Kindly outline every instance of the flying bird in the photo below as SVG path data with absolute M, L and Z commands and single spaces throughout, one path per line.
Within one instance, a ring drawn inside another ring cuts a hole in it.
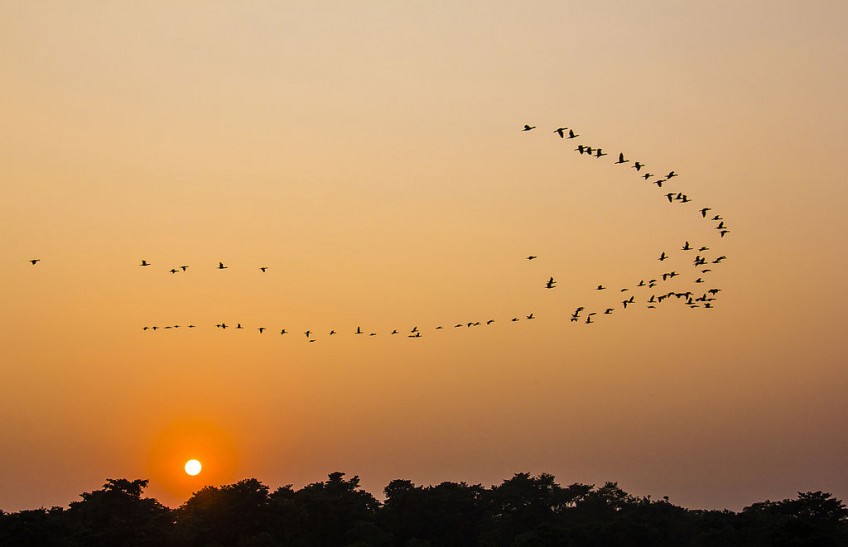
M 33 265 L 36 265 L 39 261 L 40 263 L 40 259 L 32 259 L 28 261 Z
M 554 132 L 558 134 L 562 138 L 564 138 L 564 132 L 569 128 L 565 127 L 559 127 L 561 128 L 557 128 Z
M 523 131 L 529 131 L 536 128 L 536 126 L 530 126 L 526 124 L 525 124 L 523 128 Z
M 632 167 L 633 168 L 634 168 L 639 172 L 644 165 L 638 161 L 636 161 Z
M 599 149 L 596 149 L 596 155 L 595 153 L 596 158 L 600 158 L 609 154 L 603 153 L 601 148 L 597 148 Z
M 550 289 L 554 288 L 556 283 L 553 277 L 549 277 L 551 278 L 547 281 L 545 288 Z
M 581 136 L 579 134 L 575 134 L 573 130 L 569 130 L 569 134 L 568 138 L 571 139 Z
M 142 260 L 140 266 L 145 267 L 143 266 L 148 266 L 151 264 L 146 261 L 147 260 Z
M 260 269 L 263 273 L 269 268 L 266 266 L 262 266 L 258 268 Z
M 622 164 L 630 161 L 625 159 L 623 153 L 620 153 L 619 156 L 618 160 L 614 163 L 617 164 Z
M 222 262 L 219 262 L 217 269 L 221 269 L 220 270 L 228 268 L 229 267 L 225 266 Z
M 534 255 L 531 255 L 525 258 L 529 261 L 532 260 L 537 259 L 538 257 Z

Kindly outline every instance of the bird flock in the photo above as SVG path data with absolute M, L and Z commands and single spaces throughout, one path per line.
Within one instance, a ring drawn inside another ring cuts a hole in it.
M 627 286 L 611 290 L 602 283 L 594 287 L 595 291 L 612 295 L 605 306 L 592 309 L 582 305 L 566 311 L 569 322 L 590 325 L 599 321 L 601 317 L 624 313 L 638 306 L 654 310 L 674 302 L 695 310 L 709 310 L 714 308 L 721 290 L 710 282 L 715 269 L 720 267 L 728 257 L 714 252 L 715 242 L 692 243 L 684 239 L 678 249 L 659 249 L 655 257 L 658 268 Z M 487 328 L 499 321 L 495 318 L 488 317 L 436 324 L 426 328 L 416 326 L 395 328 L 381 332 L 365 329 L 360 324 L 343 329 L 332 329 L 320 332 L 312 328 L 290 330 L 289 326 L 244 325 L 240 322 L 218 322 L 213 327 L 223 332 L 251 330 L 258 333 L 300 337 L 310 343 L 344 334 L 367 337 L 383 335 L 422 339 L 426 333 L 454 329 Z M 624 171 L 646 183 L 663 191 L 662 198 L 672 205 L 685 206 L 695 201 L 681 188 L 675 188 L 679 174 L 673 170 L 656 170 L 665 175 L 656 175 L 648 170 L 648 166 L 640 160 L 631 160 L 622 152 L 613 155 L 612 167 Z M 699 207 L 692 210 L 703 222 L 713 222 L 718 244 L 731 232 L 724 218 L 710 207 Z M 600 145 L 578 143 L 573 150 L 580 156 L 600 160 L 610 155 Z M 141 330 L 147 332 L 171 331 L 179 329 L 195 329 L 199 326 L 192 324 L 144 325 Z M 568 141 L 581 137 L 572 127 L 557 127 L 553 132 L 561 139 Z M 535 313 L 524 312 L 499 320 L 507 324 L 537 319 Z M 549 275 L 537 282 L 540 289 L 555 291 L 558 285 L 555 276 Z M 161 268 L 172 275 L 188 273 L 190 265 L 180 264 Z M 687 266 L 675 268 L 662 267 L 674 254 Z M 260 274 L 267 274 L 271 267 L 262 264 L 251 266 Z M 142 258 L 137 266 L 154 270 L 154 263 Z M 218 260 L 217 266 L 209 265 L 218 271 L 228 270 L 230 266 Z M 541 260 L 538 255 L 530 254 L 522 259 L 528 262 Z M 528 124 L 523 126 L 522 132 L 530 132 L 538 129 Z M 40 265 L 41 259 L 29 259 L 32 266 Z

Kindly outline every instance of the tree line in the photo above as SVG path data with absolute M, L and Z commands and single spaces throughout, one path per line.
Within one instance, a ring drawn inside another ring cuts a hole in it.
M 800 493 L 796 498 L 755 503 L 739 512 L 724 510 L 694 510 L 676 506 L 666 498 L 657 500 L 628 494 L 611 481 L 601 486 L 576 483 L 564 487 L 556 483 L 554 475 L 520 473 L 492 487 L 451 482 L 423 487 L 401 478 L 386 485 L 382 502 L 360 487 L 360 480 L 335 471 L 325 480 L 294 490 L 290 484 L 273 490 L 254 478 L 228 485 L 203 487 L 175 510 L 143 495 L 148 480 L 108 479 L 101 489 L 81 494 L 81 499 L 64 507 L 45 508 L 8 513 L 0 511 L 0 546 L 91 547 L 181 547 L 372 546 L 395 547 L 456 546 L 722 546 L 848 546 L 848 510 L 842 501 L 823 491 Z

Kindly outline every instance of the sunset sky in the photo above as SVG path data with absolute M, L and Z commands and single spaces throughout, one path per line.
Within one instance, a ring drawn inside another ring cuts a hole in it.
M 552 472 L 561 484 L 615 481 L 630 494 L 661 497 L 686 507 L 739 509 L 753 502 L 820 489 L 848 499 L 848 302 L 843 285 L 848 277 L 846 151 L 848 146 L 847 3 L 839 1 L 619 1 L 212 2 L 0 2 L 0 510 L 66 505 L 111 478 L 150 478 L 148 494 L 175 508 L 201 487 L 255 477 L 273 488 L 321 481 L 333 470 L 361 476 L 363 487 L 377 495 L 390 480 L 495 484 L 517 472 Z M 721 288 L 713 309 L 691 309 L 678 300 L 647 309 L 650 293 Z M 685 241 L 710 247 L 708 258 L 726 257 L 698 288 Z M 654 174 L 679 173 L 660 190 L 631 167 L 637 159 Z M 673 269 L 686 274 L 654 290 L 635 285 Z M 602 147 L 610 156 L 586 159 L 573 150 L 579 144 Z M 730 231 L 723 239 L 700 208 L 721 215 Z M 203 473 L 188 478 L 182 466 L 190 457 L 203 461 Z M 684 191 L 693 202 L 669 204 L 665 191 Z M 554 129 L 572 127 L 581 137 L 560 140 Z M 568 321 L 577 306 L 586 307 L 579 322 Z

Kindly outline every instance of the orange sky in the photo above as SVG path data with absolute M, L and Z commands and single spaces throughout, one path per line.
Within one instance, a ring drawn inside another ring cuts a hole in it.
M 554 473 L 561 483 L 617 481 L 625 490 L 692 507 L 729 507 L 821 489 L 848 499 L 846 303 L 841 287 L 848 264 L 844 150 L 848 142 L 845 21 L 848 9 L 843 2 L 639 2 L 437 3 L 225 2 L 0 3 L 0 279 L 4 313 L 0 314 L 0 510 L 62 505 L 111 478 L 150 478 L 149 494 L 174 507 L 202 486 L 255 477 L 272 486 L 317 482 L 336 469 L 361 476 L 363 487 L 376 494 L 394 477 L 426 484 L 452 480 L 493 484 L 521 471 Z M 650 311 L 634 284 L 667 270 L 656 258 L 664 250 L 676 269 L 692 268 L 680 247 L 686 240 L 728 257 L 707 281 L 723 291 L 713 311 L 673 305 Z M 662 192 L 613 159 L 621 151 L 660 175 L 673 169 L 693 203 L 668 205 Z M 617 310 L 589 325 L 567 320 L 577 305 L 601 312 L 610 302 Z M 703 206 L 723 215 L 732 231 L 724 240 L 696 211 Z M 572 151 L 577 143 L 603 147 L 610 157 L 589 160 Z M 193 456 L 205 463 L 202 475 L 187 479 L 181 465 Z M 622 311 L 618 290 L 629 286 L 642 304 Z M 198 328 L 151 332 L 141 327 L 191 323 Z M 564 124 L 582 135 L 570 142 L 552 133 Z M 493 325 L 454 329 L 453 324 L 492 319 Z M 378 336 L 354 336 L 357 325 Z M 223 321 L 246 329 L 215 329 Z M 416 325 L 423 338 L 404 336 Z

